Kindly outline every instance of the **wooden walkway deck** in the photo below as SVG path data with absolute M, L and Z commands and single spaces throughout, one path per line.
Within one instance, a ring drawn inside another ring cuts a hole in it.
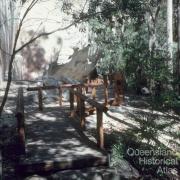
M 78 169 L 88 167 L 107 165 L 108 164 L 107 155 L 106 153 L 98 148 L 96 144 L 94 144 L 84 136 L 83 132 L 79 129 L 79 125 L 73 119 L 69 117 L 70 111 L 69 107 L 60 107 L 57 105 L 53 107 L 46 107 L 42 112 L 38 111 L 38 107 L 30 107 L 27 101 L 27 105 L 25 107 L 25 117 L 26 139 L 26 153 L 21 160 L 16 170 L 20 173 L 26 173 L 45 172 L 61 170 L 70 169 Z

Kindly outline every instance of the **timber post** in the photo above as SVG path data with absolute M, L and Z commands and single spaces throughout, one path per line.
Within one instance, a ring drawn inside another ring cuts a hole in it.
M 42 88 L 40 86 L 38 89 L 38 95 L 39 107 L 39 111 L 42 111 L 43 109 L 43 103 L 42 92 Z
M 77 100 L 77 114 L 80 114 L 81 110 L 81 100 L 80 96 L 76 96 Z M 77 87 L 77 91 L 80 93 L 82 93 L 82 88 L 81 87 Z
M 87 95 L 88 92 L 88 86 L 85 86 L 85 91 Z M 89 84 L 89 78 L 87 78 L 85 83 L 88 84 Z
M 60 85 L 58 89 L 59 91 L 59 106 L 62 106 L 62 89 Z
M 122 104 L 124 100 L 124 76 L 122 72 L 118 72 L 113 75 L 114 85 L 114 91 L 115 95 L 114 93 L 115 98 L 113 102 L 113 105 L 118 106 Z
M 107 75 L 105 75 L 103 76 L 104 82 L 104 103 L 106 107 L 108 104 L 108 84 Z
M 17 102 L 16 113 L 15 117 L 17 118 L 17 129 L 19 141 L 19 150 L 20 154 L 25 154 L 25 125 L 24 110 L 24 102 L 23 89 L 21 86 L 18 90 Z
M 92 92 L 92 97 L 95 101 L 96 97 L 96 87 L 93 87 Z
M 80 124 L 82 128 L 85 128 L 85 102 L 86 102 L 95 107 L 96 107 L 97 117 L 97 125 L 96 129 L 97 135 L 97 144 L 99 148 L 104 149 L 104 137 L 103 120 L 103 112 L 107 112 L 108 108 L 94 100 L 82 94 L 81 92 L 75 91 L 73 89 L 71 90 L 72 94 L 76 95 L 80 100 L 80 114 L 79 112 L 80 120 L 81 124 Z
M 85 101 L 82 99 L 80 99 L 80 125 L 83 130 L 85 129 Z
M 97 108 L 96 107 L 97 115 L 97 142 L 98 146 L 102 149 L 104 149 L 104 137 L 103 122 L 103 111 Z
M 71 111 L 70 117 L 74 117 L 74 95 L 71 91 L 71 88 L 69 91 L 70 107 L 70 111 Z

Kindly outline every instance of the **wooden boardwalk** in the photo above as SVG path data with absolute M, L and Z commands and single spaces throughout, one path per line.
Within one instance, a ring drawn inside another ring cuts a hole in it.
M 107 154 L 103 151 L 98 148 L 96 144 L 93 144 L 89 139 L 85 137 L 83 133 L 80 129 L 78 124 L 74 120 L 74 119 L 69 117 L 70 113 L 69 106 L 59 107 L 56 103 L 56 106 L 50 107 L 45 107 L 42 112 L 38 110 L 37 106 L 35 107 L 30 107 L 26 101 L 25 112 L 26 110 L 25 117 L 26 139 L 26 154 L 22 158 L 17 168 L 17 170 L 21 173 L 47 172 L 52 171 L 70 169 L 79 169 L 89 167 L 107 165 Z

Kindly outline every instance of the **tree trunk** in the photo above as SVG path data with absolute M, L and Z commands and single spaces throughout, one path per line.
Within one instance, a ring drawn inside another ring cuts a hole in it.
M 38 2 L 38 0 L 32 0 L 22 16 L 22 18 L 19 23 L 18 27 L 19 28 L 11 31 L 14 32 L 16 31 L 17 32 L 12 35 L 14 37 L 13 40 L 11 36 L 10 41 L 7 41 L 7 35 L 6 38 L 4 40 L 3 45 L 8 46 L 8 50 L 7 52 L 6 48 L 0 49 L 0 53 L 4 52 L 7 53 L 5 54 L 10 56 L 10 60 L 7 67 L 8 67 L 8 78 L 6 87 L 4 95 L 0 108 L 0 117 L 1 115 L 4 107 L 8 96 L 8 94 L 10 87 L 12 78 L 12 74 L 13 62 L 16 54 L 20 52 L 22 49 L 35 41 L 41 37 L 46 36 L 48 36 L 59 31 L 62 31 L 67 29 L 73 26 L 78 23 L 79 23 L 84 19 L 82 18 L 78 18 L 80 19 L 76 20 L 70 24 L 65 27 L 55 29 L 49 32 L 44 32 L 39 34 L 34 37 L 32 37 L 29 41 L 25 42 L 22 46 L 17 49 L 16 48 L 17 43 L 21 30 L 24 20 L 29 12 Z M 5 16 L 5 20 L 4 24 L 6 24 L 5 22 L 7 21 L 8 17 L 15 17 L 14 15 L 12 16 L 6 16 L 3 14 L 1 12 L 4 12 L 4 4 L 8 6 L 7 2 L 10 2 L 10 5 L 12 5 L 12 2 L 14 2 L 17 7 L 18 8 L 19 8 L 22 2 L 21 0 L 17 1 L 13 1 L 0 0 L 0 22 L 1 22 L 2 17 L 4 18 Z M 100 58 L 97 57 L 96 55 L 96 58 L 92 58 L 93 62 Z M 9 42 L 11 44 L 12 42 L 12 45 L 9 46 Z M 13 10 L 17 8 L 15 8 L 10 9 Z M 12 18 L 10 19 L 14 20 L 16 19 Z M 5 31 L 4 32 L 8 31 L 8 29 Z M 19 18 L 17 18 L 18 20 L 19 22 Z M 1 30 L 0 28 L 0 32 L 1 34 Z M 1 43 L 0 46 L 1 48 Z M 15 34 L 15 38 L 14 36 Z M 13 50 L 12 48 L 13 46 Z
M 154 6 L 153 9 L 150 5 L 148 8 L 148 12 L 147 10 L 145 17 L 147 22 L 149 37 L 149 50 L 151 58 L 153 58 L 155 52 L 156 54 L 156 51 L 155 50 L 158 45 L 157 38 L 157 27 L 156 27 L 157 25 L 158 17 L 161 7 L 161 2 L 158 3 L 156 9 Z M 154 88 L 155 84 L 155 83 L 153 78 L 148 78 L 147 81 L 148 79 L 150 91 L 153 92 L 155 87 Z M 138 89 L 139 93 L 141 93 L 140 88 Z M 152 67 L 152 64 L 151 65 Z
M 180 97 L 180 0 L 178 0 L 178 52 L 176 62 L 176 77 L 179 82 L 177 84 L 177 91 Z
M 4 71 L 3 64 L 0 63 L 0 86 L 1 84 L 4 80 Z
M 17 22 L 16 24 L 17 19 L 19 16 L 20 10 L 21 0 L 11 1 L 13 0 L 6 1 L 8 0 L 0 0 L 0 81 L 3 81 L 6 73 L 9 67 L 9 65 L 13 48 L 15 34 L 16 28 Z
M 6 102 L 8 95 L 11 83 L 12 77 L 12 66 L 15 55 L 15 53 L 13 53 L 13 55 L 11 57 L 9 65 L 8 74 L 8 79 L 5 91 L 2 102 L 0 108 L 0 116 L 1 116 Z
M 173 59 L 172 61 L 173 55 L 173 0 L 167 0 L 167 32 L 168 40 L 167 38 L 168 48 L 169 55 L 168 62 L 168 66 L 171 73 L 173 73 Z
M 8 76 L 6 88 L 4 94 L 3 99 L 1 103 L 0 110 L 0 117 L 1 115 L 7 99 L 9 90 L 10 88 L 12 77 L 12 66 L 15 55 L 15 50 L 17 42 L 17 38 L 15 44 L 14 42 L 14 38 L 16 29 L 15 28 L 16 23 L 15 22 L 18 15 L 19 10 L 20 1 L 15 1 L 17 2 L 11 1 L 1 0 L 0 3 L 0 22 L 2 22 L 0 29 L 0 38 L 1 40 L 0 45 L 1 49 L 0 50 L 0 54 L 2 62 L 2 75 L 0 76 L 4 76 L 4 74 L 8 69 Z
M 158 3 L 157 7 L 155 8 L 153 8 L 149 6 L 148 9 L 148 10 L 145 15 L 145 18 L 147 22 L 149 34 L 149 49 L 152 54 L 154 50 L 157 45 L 156 31 L 156 27 L 159 13 L 160 12 L 161 4 L 162 3 Z
M 155 22 L 152 21 L 152 16 L 151 18 L 149 14 L 147 15 L 148 17 L 148 24 L 149 38 L 149 50 L 152 54 L 156 46 L 156 26 Z

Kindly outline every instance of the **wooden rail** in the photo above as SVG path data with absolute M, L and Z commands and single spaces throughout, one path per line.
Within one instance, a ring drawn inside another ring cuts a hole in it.
M 85 101 L 87 102 L 91 105 L 96 108 L 97 116 L 97 142 L 98 146 L 102 149 L 104 149 L 104 139 L 103 122 L 103 112 L 107 112 L 108 108 L 103 105 L 99 103 L 93 99 L 90 98 L 82 94 L 80 90 L 76 91 L 72 89 L 70 89 L 70 104 L 71 116 L 74 116 L 75 112 L 74 105 L 74 95 L 78 97 L 76 98 L 79 99 L 79 105 L 77 105 L 77 109 L 79 113 L 80 119 L 80 124 L 83 129 L 85 128 Z
M 82 88 L 86 88 L 91 87 L 92 89 L 92 95 L 91 95 L 94 100 L 96 99 L 96 88 L 100 85 L 94 84 L 62 84 L 64 85 L 56 86 L 45 86 L 29 87 L 28 86 L 27 91 L 37 91 L 38 93 L 39 111 L 42 111 L 43 109 L 43 96 L 42 91 L 45 90 L 58 89 L 59 93 L 59 105 L 62 106 L 62 99 L 63 89 L 69 89 L 74 88 L 83 90 L 82 89 Z M 77 98 L 78 105 L 80 105 L 79 103 L 79 99 Z
M 93 108 L 93 111 L 96 110 L 97 116 L 97 143 L 99 147 L 103 149 L 104 147 L 104 140 L 103 121 L 103 112 L 107 112 L 108 96 L 108 85 L 107 76 L 104 76 L 104 98 L 105 99 L 104 103 L 105 105 L 99 103 L 95 100 L 96 98 L 96 88 L 101 85 L 103 85 L 103 84 L 65 84 L 58 86 L 45 86 L 31 87 L 27 88 L 27 91 L 38 91 L 39 109 L 41 112 L 43 109 L 43 101 L 42 92 L 43 90 L 58 89 L 59 93 L 59 101 L 60 107 L 62 104 L 62 94 L 63 88 L 69 89 L 70 94 L 69 95 L 70 107 L 71 113 L 71 117 L 75 117 L 74 116 L 76 112 L 79 115 L 80 119 L 80 125 L 82 129 L 85 129 L 85 117 L 86 113 L 85 102 L 86 102 L 92 106 L 91 111 Z M 83 95 L 82 89 L 84 88 L 88 88 L 89 87 L 93 88 L 92 89 L 92 93 L 91 98 L 87 97 L 88 96 Z M 77 106 L 76 110 L 74 104 L 76 97 Z
M 64 85 L 56 86 L 45 86 L 29 87 L 28 86 L 27 91 L 37 91 L 38 93 L 39 111 L 42 111 L 43 109 L 43 96 L 42 91 L 45 90 L 58 89 L 59 93 L 59 105 L 62 106 L 62 97 L 63 89 L 73 88 L 77 88 L 83 86 L 82 84 L 62 84 Z
M 64 85 L 54 86 L 44 86 L 30 87 L 27 88 L 27 91 L 38 91 L 40 89 L 44 90 L 59 89 L 59 87 L 64 88 L 70 88 L 74 87 L 75 88 L 80 86 L 84 86 L 81 84 L 62 84 Z
M 105 75 L 103 76 L 104 84 L 104 100 L 105 106 L 108 106 L 108 80 L 107 75 Z
M 17 127 L 19 142 L 19 151 L 21 154 L 25 154 L 25 125 L 24 110 L 24 102 L 23 89 L 21 86 L 18 90 L 17 103 L 16 109 L 16 113 L 15 115 L 17 119 Z

